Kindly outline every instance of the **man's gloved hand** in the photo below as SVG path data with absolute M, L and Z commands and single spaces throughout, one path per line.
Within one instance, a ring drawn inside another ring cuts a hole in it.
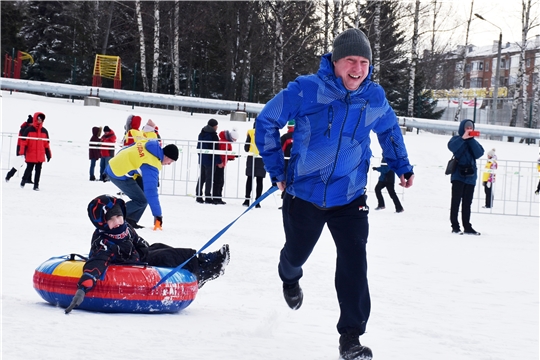
M 154 229 L 152 230 L 162 230 L 163 217 L 161 216 L 155 216 L 154 219 Z
M 46 158 L 47 156 L 47 162 L 49 162 L 51 158 L 51 157 L 47 155 Z
M 376 167 L 372 167 L 372 170 L 376 171 Z
M 83 301 L 85 296 L 85 291 L 82 289 L 78 289 L 75 294 L 69 307 L 65 309 L 65 314 L 69 314 L 74 308 L 79 306 Z

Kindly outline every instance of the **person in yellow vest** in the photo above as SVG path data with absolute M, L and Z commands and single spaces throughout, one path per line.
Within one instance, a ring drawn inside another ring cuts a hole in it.
M 485 169 L 482 175 L 482 181 L 484 188 L 486 198 L 485 199 L 485 206 L 482 208 L 491 208 L 493 205 L 493 200 L 494 198 L 492 192 L 493 188 L 496 178 L 495 171 L 498 167 L 497 161 L 497 157 L 495 153 L 495 149 L 494 148 L 487 153 L 488 160 L 486 164 Z
M 246 163 L 246 177 L 247 175 L 246 185 L 245 200 L 242 206 L 249 206 L 250 204 L 251 193 L 253 185 L 253 179 L 256 178 L 256 200 L 262 195 L 263 187 L 263 180 L 266 176 L 266 172 L 263 161 L 259 154 L 259 151 L 255 143 L 255 121 L 252 129 L 248 130 L 247 134 L 246 143 L 244 147 L 245 151 L 250 153 L 247 158 Z M 261 208 L 260 204 L 256 204 L 256 208 Z
M 139 141 L 119 151 L 116 156 L 112 158 L 107 166 L 105 171 L 111 182 L 119 188 L 131 200 L 126 203 L 127 212 L 125 220 L 135 228 L 142 228 L 138 223 L 148 205 L 150 205 L 151 210 L 154 217 L 154 225 L 161 228 L 163 220 L 163 216 L 158 193 L 159 173 L 163 165 L 169 165 L 178 159 L 179 151 L 176 145 L 172 144 L 167 145 L 162 149 L 157 140 L 148 140 L 144 141 Z M 135 179 L 138 177 L 142 177 L 142 188 Z

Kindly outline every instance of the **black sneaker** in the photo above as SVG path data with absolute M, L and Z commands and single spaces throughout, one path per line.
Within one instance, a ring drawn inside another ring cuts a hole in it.
M 404 209 L 400 209 L 395 211 L 397 212 L 395 213 L 403 213 L 404 211 Z
M 33 189 L 35 191 L 39 191 L 40 190 L 38 186 L 34 186 Z
M 196 197 L 196 202 L 199 203 L 204 203 L 204 200 L 200 197 Z
M 214 204 L 214 203 L 213 199 L 208 198 L 206 199 L 205 199 L 204 203 L 209 204 Z
M 22 178 L 20 185 L 21 188 L 25 188 L 24 187 L 26 183 L 27 182 L 23 179 Z
M 339 342 L 340 360 L 368 360 L 372 359 L 373 355 L 371 349 L 367 347 L 361 345 L 359 341 L 359 335 L 355 332 L 350 333 L 341 334 Z
M 126 219 L 126 223 L 127 222 L 135 229 L 141 229 L 145 227 L 138 224 L 132 219 Z
M 200 288 L 207 282 L 215 279 L 224 274 L 225 268 L 228 264 L 230 260 L 230 256 L 229 245 L 225 244 L 217 251 L 209 253 L 202 253 L 198 255 L 199 266 L 199 270 L 197 275 L 198 281 L 198 287 Z
M 214 199 L 214 204 L 217 205 L 224 205 L 227 203 L 225 202 L 221 199 Z
M 260 203 L 259 203 L 255 205 L 255 208 L 261 208 L 261 207 Z
M 459 228 L 452 228 L 452 232 L 453 234 L 457 234 L 461 235 L 463 234 Z
M 283 292 L 285 300 L 288 305 L 291 309 L 296 310 L 300 308 L 302 304 L 303 300 L 303 293 L 300 287 L 298 282 L 292 284 L 287 284 L 283 283 Z
M 379 206 L 374 209 L 376 210 L 383 210 L 386 208 L 383 206 Z
M 467 235 L 474 235 L 478 236 L 482 234 L 478 232 L 472 228 L 468 229 L 465 229 L 463 233 Z
M 250 205 L 250 201 L 249 200 L 245 200 L 242 205 L 243 206 L 249 207 Z

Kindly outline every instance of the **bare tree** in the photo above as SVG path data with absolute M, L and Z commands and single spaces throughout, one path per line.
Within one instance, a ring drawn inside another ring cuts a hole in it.
M 530 13 L 532 0 L 522 0 L 522 36 L 519 55 L 517 79 L 512 103 L 511 118 L 509 126 L 516 127 L 518 114 L 521 107 L 524 124 L 526 124 L 527 112 L 525 108 L 527 94 L 526 93 L 525 68 L 524 70 L 525 53 L 527 46 L 527 36 L 530 29 Z M 514 137 L 509 135 L 508 142 L 514 142 Z
M 407 115 L 411 118 L 414 114 L 414 97 L 415 93 L 414 89 L 415 79 L 415 75 L 418 57 L 417 51 L 418 39 L 418 28 L 419 20 L 420 4 L 420 0 L 416 0 L 415 5 L 414 18 L 413 35 L 411 43 L 411 64 L 409 68 L 409 79 L 408 102 Z
M 145 38 L 143 28 L 142 14 L 141 7 L 141 0 L 135 0 L 136 10 L 136 15 L 139 32 L 140 62 L 141 60 L 141 74 L 143 81 L 143 88 L 145 92 L 148 92 L 149 88 L 148 84 L 148 80 L 146 70 L 146 61 L 145 42 Z
M 159 1 L 154 1 L 154 32 L 153 63 L 152 86 L 151 92 L 155 93 L 158 91 L 159 69 L 160 61 L 160 18 Z
M 375 37 L 375 41 L 372 47 L 373 47 L 372 61 L 373 69 L 372 77 L 373 81 L 377 81 L 379 76 L 380 70 L 381 46 L 381 34 L 380 23 L 381 5 L 381 1 L 375 1 L 374 21 Z
M 180 0 L 175 0 L 174 5 L 174 15 L 172 20 L 173 26 L 170 27 L 173 29 L 173 34 L 172 57 L 173 69 L 174 95 L 180 95 L 180 88 L 179 69 L 180 65 L 179 56 L 179 44 L 180 40 L 179 31 L 180 7 Z
M 470 26 L 472 20 L 474 4 L 474 0 L 471 0 L 470 14 L 467 23 L 466 35 L 465 40 L 465 44 L 462 49 L 461 56 L 461 74 L 459 86 L 459 93 L 458 106 L 455 114 L 454 121 L 459 121 L 460 115 L 462 109 L 463 99 L 463 94 L 464 82 L 466 74 L 466 59 L 468 48 L 468 38 L 469 34 Z

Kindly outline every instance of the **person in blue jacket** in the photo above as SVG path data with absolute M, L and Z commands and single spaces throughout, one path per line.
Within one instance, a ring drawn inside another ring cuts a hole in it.
M 381 162 L 381 166 L 371 168 L 375 171 L 381 172 L 378 181 L 375 187 L 375 191 L 376 197 L 378 201 L 378 207 L 374 210 L 381 210 L 385 209 L 385 203 L 384 198 L 382 194 L 382 189 L 386 188 L 395 206 L 396 213 L 402 213 L 404 210 L 402 205 L 395 191 L 394 185 L 395 183 L 395 173 L 387 166 L 386 160 L 383 155 Z
M 280 255 L 278 272 L 283 284 L 283 295 L 290 308 L 297 310 L 303 303 L 303 294 L 299 281 L 303 274 L 302 267 L 310 255 L 326 223 L 336 244 L 337 254 L 335 285 L 341 313 L 337 326 L 340 337 L 340 354 L 343 359 L 371 359 L 371 349 L 360 344 L 359 338 L 365 331 L 370 312 L 370 298 L 367 279 L 366 247 L 368 235 L 368 211 L 365 192 L 371 156 L 370 131 L 375 132 L 389 166 L 400 177 L 400 186 L 412 187 L 414 177 L 396 115 L 388 102 L 381 86 L 371 81 L 372 66 L 372 54 L 368 38 L 359 29 L 349 29 L 336 36 L 333 45 L 333 52 L 322 56 L 318 73 L 299 77 L 268 102 L 256 120 L 256 143 L 272 181 L 285 193 L 282 210 L 283 223 L 286 241 Z M 280 130 L 293 118 L 295 122 L 294 142 L 286 172 L 283 151 L 280 145 Z
M 473 229 L 470 222 L 471 208 L 475 187 L 477 180 L 477 169 L 476 160 L 483 156 L 484 150 L 480 143 L 469 133 L 474 130 L 474 121 L 465 118 L 459 125 L 458 135 L 453 136 L 448 143 L 448 148 L 453 154 L 458 161 L 457 165 L 451 176 L 452 189 L 450 217 L 452 233 L 461 234 L 480 235 L 480 233 Z M 458 218 L 458 214 L 461 202 L 462 222 L 464 231 L 462 234 Z

